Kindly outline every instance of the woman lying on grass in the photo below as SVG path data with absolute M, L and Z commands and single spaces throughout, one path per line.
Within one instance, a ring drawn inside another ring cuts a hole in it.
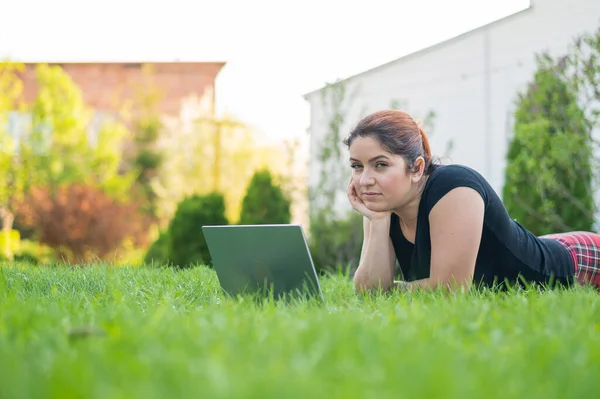
M 349 147 L 352 176 L 348 185 L 347 194 L 352 207 L 364 216 L 364 238 L 360 261 L 353 279 L 358 291 L 396 287 L 403 289 L 448 287 L 452 288 L 469 287 L 473 284 L 497 287 L 525 282 L 545 285 L 556 284 L 569 286 L 576 282 L 600 287 L 600 235 L 588 232 L 568 232 L 538 237 L 510 218 L 501 200 L 488 183 L 479 173 L 466 166 L 433 164 L 427 136 L 410 116 L 400 111 L 386 109 L 363 118 L 344 142 Z M 405 281 L 394 281 L 396 258 L 400 266 Z

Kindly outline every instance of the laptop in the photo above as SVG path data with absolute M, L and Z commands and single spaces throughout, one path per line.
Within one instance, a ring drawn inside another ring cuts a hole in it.
M 223 290 L 232 296 L 249 294 L 263 296 L 272 294 L 275 298 L 310 297 L 324 298 L 323 296 L 317 274 L 302 227 L 296 224 L 265 224 L 261 225 L 227 225 L 201 226 L 212 260 L 213 266 Z

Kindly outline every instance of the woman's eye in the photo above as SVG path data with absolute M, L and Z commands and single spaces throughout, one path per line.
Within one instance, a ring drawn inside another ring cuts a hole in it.
M 379 167 L 386 167 L 387 165 L 386 163 L 380 162 L 381 163 L 377 163 L 376 166 Z
M 358 164 L 353 164 L 352 163 L 351 168 L 355 169 L 360 167 L 360 165 Z

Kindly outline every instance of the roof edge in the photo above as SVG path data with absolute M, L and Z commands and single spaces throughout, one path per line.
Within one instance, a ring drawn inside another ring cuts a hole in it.
M 181 61 L 177 60 L 169 61 L 150 61 L 130 60 L 108 61 L 63 61 L 57 60 L 49 61 L 51 60 L 35 61 L 24 61 L 16 59 L 9 58 L 10 61 L 19 63 L 27 65 L 28 64 L 58 64 L 73 65 L 80 64 L 84 65 L 89 64 L 104 64 L 108 65 L 125 64 L 195 64 L 215 64 L 223 66 L 228 63 L 225 61 Z
M 57 65 L 133 65 L 162 65 L 171 66 L 180 65 L 203 66 L 213 65 L 217 67 L 217 71 L 215 77 L 220 74 L 227 63 L 226 61 L 181 61 L 177 60 L 171 61 L 134 61 L 130 60 L 110 61 L 56 61 L 58 60 L 50 61 L 20 61 L 13 59 L 8 60 L 12 62 L 17 62 L 27 66 L 28 65 L 32 66 L 40 64 Z
M 412 52 L 388 62 L 338 80 L 338 82 L 344 82 L 386 67 L 392 64 L 412 58 L 434 50 L 438 48 L 457 41 L 483 30 L 488 29 L 494 25 L 505 21 L 532 10 L 533 7 L 531 3 L 525 8 L 488 23 L 472 29 L 434 44 Z M 303 98 L 308 102 L 308 97 L 321 91 L 328 86 L 324 85 L 319 88 L 303 94 Z

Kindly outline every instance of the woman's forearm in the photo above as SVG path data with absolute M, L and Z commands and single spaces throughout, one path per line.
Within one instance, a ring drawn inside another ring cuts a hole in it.
M 394 253 L 389 236 L 390 222 L 390 217 L 375 220 L 370 222 L 363 255 L 360 263 L 354 275 L 354 283 L 358 291 L 377 289 L 387 290 L 393 285 L 394 269 Z

